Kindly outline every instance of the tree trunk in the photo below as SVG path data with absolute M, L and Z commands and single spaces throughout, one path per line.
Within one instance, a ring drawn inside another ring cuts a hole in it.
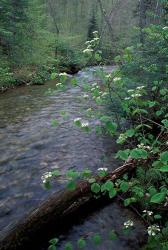
M 145 28 L 146 24 L 146 5 L 145 0 L 139 0 L 139 10 L 140 8 L 139 13 L 139 19 L 140 35 L 140 43 L 144 44 L 144 34 L 143 29 Z
M 102 204 L 101 198 L 97 199 L 94 198 L 94 195 L 91 191 L 89 182 L 85 181 L 80 181 L 77 185 L 75 191 L 70 191 L 66 189 L 60 192 L 53 195 L 46 201 L 42 204 L 35 210 L 24 220 L 19 223 L 6 235 L 5 235 L 0 243 L 0 250 L 21 250 L 34 249 L 41 244 L 43 240 L 47 241 L 51 236 L 51 231 L 53 231 L 54 235 L 59 235 L 67 226 L 71 226 L 74 222 L 78 215 L 86 212 L 88 205 L 91 209 L 96 208 L 95 204 L 99 202 Z M 105 177 L 96 177 L 97 182 L 103 183 L 108 180 L 112 180 L 113 181 L 122 176 L 124 173 L 132 171 L 135 167 L 135 162 L 131 160 Z
M 105 20 L 105 22 L 106 22 L 109 29 L 110 34 L 111 38 L 111 42 L 113 42 L 114 37 L 113 36 L 113 31 L 110 21 L 106 12 L 104 8 L 103 7 L 102 1 L 101 0 L 97 0 L 98 3 L 100 7 L 101 12 Z

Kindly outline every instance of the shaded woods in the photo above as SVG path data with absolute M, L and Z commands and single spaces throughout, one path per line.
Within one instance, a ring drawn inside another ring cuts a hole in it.
M 2 224 L 2 240 L 0 246 L 2 250 L 21 249 L 55 250 L 92 249 L 119 249 L 168 250 L 168 222 L 167 218 L 168 202 L 168 35 L 168 0 L 76 0 L 70 1 L 56 0 L 1 0 L 0 7 L 0 87 L 1 92 L 0 133 L 2 158 L 0 159 L 2 184 L 2 204 L 0 212 Z M 14 88 L 19 85 L 24 85 L 19 88 Z

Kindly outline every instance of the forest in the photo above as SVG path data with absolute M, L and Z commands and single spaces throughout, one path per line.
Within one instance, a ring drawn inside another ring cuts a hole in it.
M 23 0 L 0 0 L 0 7 L 0 250 L 77 250 L 81 249 L 92 250 L 168 250 L 168 77 L 168 0 Z

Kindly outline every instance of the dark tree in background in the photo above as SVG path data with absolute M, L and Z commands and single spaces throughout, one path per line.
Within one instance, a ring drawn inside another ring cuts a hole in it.
M 88 37 L 87 35 L 88 39 L 89 40 L 93 38 L 93 32 L 98 30 L 97 19 L 96 21 L 95 11 L 93 10 L 91 18 L 89 22 L 88 33 Z

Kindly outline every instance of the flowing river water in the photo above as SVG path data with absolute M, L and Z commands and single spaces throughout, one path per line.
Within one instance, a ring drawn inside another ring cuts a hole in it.
M 84 168 L 88 167 L 94 171 L 100 167 L 107 167 L 110 169 L 115 169 L 118 163 L 114 158 L 117 148 L 113 139 L 102 136 L 98 136 L 95 132 L 87 133 L 81 130 L 75 126 L 73 120 L 77 117 L 85 117 L 86 111 L 90 106 L 90 100 L 86 101 L 83 98 L 83 92 L 80 87 L 69 87 L 64 91 L 51 94 L 46 94 L 47 88 L 55 89 L 55 81 L 53 81 L 41 86 L 34 86 L 20 87 L 16 89 L 8 91 L 0 96 L 0 225 L 1 237 L 12 228 L 12 226 L 24 217 L 46 199 L 54 192 L 61 189 L 64 185 L 64 175 L 68 169 L 82 170 Z M 66 241 L 68 240 L 74 243 L 82 236 L 87 239 L 91 235 L 99 232 L 103 237 L 103 244 L 97 247 L 94 246 L 92 242 L 88 240 L 88 244 L 86 249 L 92 250 L 97 249 L 105 250 L 112 249 L 139 249 L 143 238 L 144 225 L 136 218 L 134 214 L 116 202 L 95 212 L 89 214 L 87 218 L 74 226 L 67 234 L 63 235 L 58 249 L 63 249 Z M 51 191 L 44 190 L 41 184 L 41 177 L 44 173 L 58 168 L 61 171 L 62 177 L 54 186 Z M 76 77 L 80 85 L 84 81 L 94 81 L 94 77 L 95 68 L 93 67 L 79 72 Z M 136 229 L 128 236 L 124 236 L 121 231 L 124 221 L 132 218 L 135 222 Z M 108 234 L 110 229 L 114 229 L 119 233 L 119 238 L 113 242 L 108 239 Z M 52 119 L 58 119 L 58 126 L 52 126 Z M 106 70 L 111 71 L 114 67 L 107 67 Z M 44 247 L 39 249 L 48 249 Z

